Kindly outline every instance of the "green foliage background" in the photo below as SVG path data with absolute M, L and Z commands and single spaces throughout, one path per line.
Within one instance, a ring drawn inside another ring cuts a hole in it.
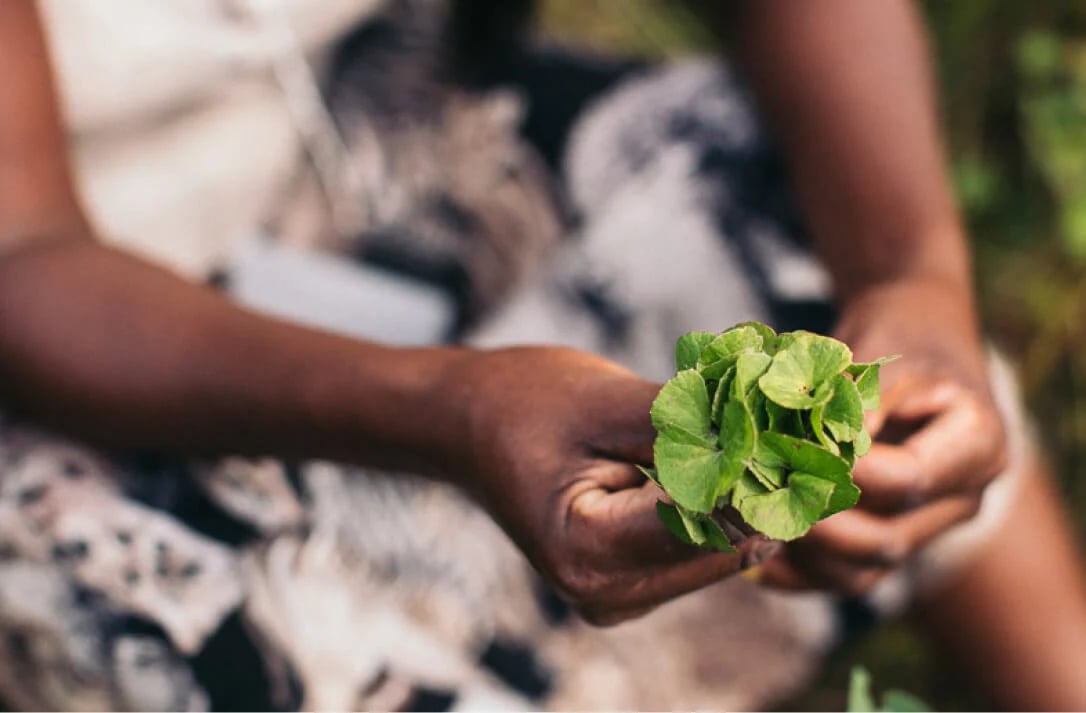
M 1086 542 L 1086 482 L 1077 477 L 1086 463 L 1086 192 L 1086 3 L 1069 0 L 953 0 L 928 0 L 920 5 L 928 19 L 941 90 L 941 107 L 956 192 L 971 231 L 982 314 L 988 334 L 1017 364 L 1025 397 L 1033 413 L 1082 540 Z M 718 50 L 710 33 L 675 0 L 543 0 L 542 32 L 557 41 L 591 46 L 605 52 L 661 58 Z M 926 645 L 901 624 L 889 624 L 838 653 L 814 689 L 788 705 L 813 710 L 843 708 L 849 667 L 855 662 L 866 663 L 881 686 L 902 688 L 917 694 L 942 711 L 985 706 L 937 661 Z

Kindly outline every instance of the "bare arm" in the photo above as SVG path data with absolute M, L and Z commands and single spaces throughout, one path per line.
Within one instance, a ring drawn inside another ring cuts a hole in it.
M 111 444 L 203 453 L 237 452 L 324 456 L 433 470 L 449 420 L 436 418 L 430 399 L 442 370 L 459 355 L 454 349 L 398 350 L 356 342 L 262 318 L 243 311 L 212 292 L 190 284 L 96 242 L 75 197 L 42 37 L 30 2 L 0 2 L 0 107 L 0 231 L 0 391 L 5 405 L 68 432 Z
M 656 491 L 632 465 L 650 462 L 653 432 L 647 412 L 658 387 L 603 359 L 566 349 L 529 348 L 486 351 L 448 348 L 400 349 L 344 338 L 268 319 L 242 310 L 216 294 L 96 242 L 73 189 L 40 26 L 31 0 L 0 1 L 0 406 L 73 435 L 124 448 L 158 449 L 184 454 L 260 454 L 334 459 L 434 474 L 464 487 L 482 502 L 531 559 L 588 616 L 600 622 L 629 618 L 673 597 L 737 571 L 752 553 L 704 555 L 678 544 L 655 518 Z
M 927 48 L 919 18 L 906 0 L 887 0 L 871 3 L 846 0 L 799 2 L 743 2 L 736 19 L 738 53 L 786 153 L 813 240 L 834 276 L 837 293 L 842 302 L 874 284 L 904 279 L 938 280 L 954 287 L 965 302 L 972 304 L 968 254 L 944 168 Z

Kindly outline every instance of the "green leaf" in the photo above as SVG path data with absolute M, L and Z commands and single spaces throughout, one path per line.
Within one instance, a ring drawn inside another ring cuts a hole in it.
M 768 431 L 787 434 L 801 438 L 805 438 L 805 431 L 800 412 L 780 406 L 766 398 L 765 409 L 768 420 Z
M 659 518 L 676 538 L 685 543 L 692 545 L 697 544 L 693 539 L 688 531 L 683 517 L 679 510 L 675 505 L 667 503 L 663 501 L 657 501 L 656 506 L 656 511 Z
M 680 506 L 657 500 L 656 507 L 657 515 L 673 535 L 686 544 L 701 546 L 726 552 L 735 552 L 734 548 L 725 533 L 715 521 L 707 515 L 687 511 Z
M 825 427 L 837 442 L 851 442 L 863 429 L 863 415 L 864 409 L 861 399 L 861 395 L 855 383 L 846 376 L 839 375 L 833 379 L 833 396 L 824 404 L 823 420 Z
M 882 366 L 900 359 L 902 355 L 889 355 L 870 362 L 856 362 L 851 364 L 847 367 L 846 372 L 853 377 L 857 377 L 870 367 L 877 366 Z
M 653 403 L 650 412 L 652 422 L 657 431 L 680 429 L 711 443 L 714 438 L 711 427 L 708 392 L 704 379 L 694 370 L 685 370 L 679 372 L 663 386 Z
M 876 709 L 875 703 L 871 693 L 871 678 L 869 673 L 864 667 L 854 666 L 851 672 L 849 685 L 847 710 L 851 713 L 875 713 Z
M 723 495 L 731 488 L 744 472 L 753 455 L 756 437 L 754 419 L 745 402 L 733 399 L 726 402 L 722 412 L 722 418 L 720 423 L 719 444 L 723 452 L 722 465 L 717 491 L 717 496 Z
M 736 551 L 723 529 L 713 520 L 711 516 L 706 516 L 702 520 L 703 531 L 706 541 L 705 545 L 719 551 L 726 552 L 734 552 Z
M 736 483 L 732 492 L 731 499 L 732 506 L 738 508 L 739 502 L 745 498 L 752 495 L 761 495 L 770 492 L 776 488 L 767 486 L 748 470 L 740 478 Z
M 660 485 L 659 477 L 654 468 L 646 468 L 640 465 L 635 465 L 635 467 L 638 470 L 650 480 L 658 485 Z
M 762 346 L 762 338 L 757 330 L 748 326 L 731 329 L 714 338 L 701 352 L 698 362 L 698 369 L 706 379 L 718 378 L 734 365 L 738 357 L 741 353 L 760 350 Z
M 661 487 L 676 503 L 690 510 L 706 513 L 711 511 L 718 495 L 718 486 L 721 479 L 723 456 L 713 443 L 709 443 L 681 429 L 666 429 L 659 433 L 654 444 L 654 461 Z
M 794 409 L 808 409 L 826 401 L 833 395 L 828 383 L 851 364 L 851 352 L 845 344 L 834 339 L 807 332 L 796 332 L 790 343 L 782 348 L 773 356 L 771 366 L 759 380 L 759 386 L 766 397 L 783 407 Z
M 792 472 L 797 471 L 809 474 L 826 480 L 834 485 L 833 495 L 823 516 L 828 516 L 855 505 L 859 498 L 860 492 L 851 479 L 851 467 L 843 458 L 836 456 L 812 442 L 777 433 L 767 432 L 758 436 L 754 456 L 754 463 L 771 470 Z
M 711 410 L 713 423 L 720 424 L 722 417 L 722 413 L 724 405 L 729 399 L 732 385 L 735 374 L 735 368 L 731 367 L 721 377 L 715 389 L 712 400 Z
M 879 388 L 879 377 L 880 365 L 879 364 L 867 365 L 858 375 L 855 382 L 860 395 L 862 405 L 865 410 L 873 410 L 879 408 L 881 402 Z
M 735 329 L 748 327 L 757 331 L 762 338 L 762 349 L 771 356 L 776 351 L 778 344 L 778 335 L 770 326 L 756 321 L 748 321 L 736 324 L 730 329 Z
M 835 488 L 834 484 L 820 477 L 798 472 L 790 476 L 787 487 L 762 495 L 750 495 L 739 501 L 738 510 L 748 524 L 769 537 L 780 540 L 793 540 L 803 535 L 819 520 L 826 509 Z
M 863 410 L 873 410 L 879 408 L 880 403 L 879 388 L 879 382 L 880 368 L 885 364 L 896 360 L 899 356 L 891 356 L 878 359 L 873 362 L 852 364 L 847 368 L 848 373 L 853 376 L 862 400 Z
M 840 451 L 839 453 L 840 457 L 848 463 L 850 470 L 854 468 L 857 456 L 856 455 L 856 448 L 861 439 L 867 432 L 863 432 L 854 442 L 848 443 L 841 443 L 839 446 Z
M 904 691 L 894 689 L 886 690 L 883 696 L 881 710 L 882 713 L 925 713 L 932 710 L 932 707 L 917 697 Z
M 810 418 L 811 430 L 820 444 L 827 450 L 836 455 L 840 455 L 841 451 L 840 446 L 831 438 L 826 434 L 823 416 L 826 408 L 826 404 L 821 404 L 812 408 L 810 412 Z
M 850 477 L 855 460 L 870 448 L 870 437 L 863 428 L 863 409 L 877 403 L 879 369 L 887 360 L 852 365 L 850 348 L 834 339 L 803 331 L 778 334 L 766 325 L 747 321 L 716 336 L 708 332 L 691 332 L 678 339 L 675 354 L 678 373 L 660 389 L 650 414 L 658 435 L 654 444 L 654 468 L 640 468 L 643 474 L 657 483 L 673 502 L 659 505 L 660 516 L 683 541 L 717 549 L 731 548 L 727 537 L 711 516 L 716 507 L 736 506 L 754 527 L 773 537 L 792 540 L 816 521 L 856 504 L 860 493 Z
M 776 348 L 773 352 L 773 355 L 780 351 L 789 347 L 795 340 L 796 336 L 799 332 L 786 332 L 778 335 L 777 340 Z
M 732 388 L 734 394 L 741 394 L 744 398 L 751 394 L 755 387 L 759 378 L 766 372 L 772 361 L 772 357 L 766 354 L 758 352 L 741 353 L 737 358 L 735 366 L 736 371 Z
M 869 452 L 871 445 L 871 438 L 866 429 L 861 429 L 854 442 L 854 458 L 859 458 Z
M 783 486 L 786 475 L 784 468 L 775 468 L 763 465 L 757 461 L 752 459 L 749 465 L 749 471 L 753 476 L 759 482 L 768 490 L 774 490 Z
M 697 367 L 699 357 L 703 349 L 717 337 L 712 332 L 691 332 L 684 335 L 677 340 L 675 352 L 676 371 L 682 371 L 688 369 L 693 369 Z
M 761 432 L 770 429 L 769 422 L 769 416 L 766 405 L 770 403 L 759 390 L 755 390 L 752 394 L 750 402 L 750 407 L 755 420 L 757 432 Z
M 870 673 L 863 666 L 854 666 L 851 672 L 848 691 L 847 710 L 851 713 L 920 713 L 933 710 L 930 706 L 915 696 L 899 690 L 887 690 L 883 696 L 882 705 L 877 708 L 872 691 L 872 683 Z

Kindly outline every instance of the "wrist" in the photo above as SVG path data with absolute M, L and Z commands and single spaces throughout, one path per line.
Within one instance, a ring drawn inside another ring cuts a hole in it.
M 447 376 L 454 367 L 473 356 L 472 350 L 454 347 L 396 348 L 336 338 L 340 344 L 325 349 L 324 370 L 306 369 L 310 376 L 302 385 L 303 419 L 311 425 L 310 431 L 325 456 L 362 465 L 409 471 L 449 480 L 462 458 L 458 429 L 464 418 L 464 402 L 451 397 Z
M 857 360 L 866 360 L 886 354 L 900 354 L 903 358 L 895 371 L 909 366 L 932 371 L 956 374 L 959 379 L 984 387 L 976 378 L 986 372 L 986 359 L 972 293 L 960 281 L 927 276 L 906 278 L 870 285 L 853 295 L 840 309 L 835 335 L 853 347 Z
M 917 289 L 937 292 L 957 305 L 973 310 L 973 289 L 972 268 L 965 235 L 957 225 L 902 232 L 895 238 L 893 233 L 860 241 L 861 245 L 850 251 L 845 259 L 829 260 L 834 282 L 835 297 L 840 308 L 845 310 L 851 302 L 868 299 L 870 293 L 885 293 Z M 882 243 L 877 247 L 872 247 L 872 243 Z

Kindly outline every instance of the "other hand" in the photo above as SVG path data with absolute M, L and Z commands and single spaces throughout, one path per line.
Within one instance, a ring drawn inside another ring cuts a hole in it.
M 603 358 L 569 349 L 524 347 L 469 354 L 448 375 L 443 398 L 458 400 L 465 414 L 450 458 L 460 474 L 453 477 L 477 497 L 530 559 L 590 623 L 609 624 L 635 617 L 663 602 L 737 572 L 759 560 L 773 544 L 757 535 L 743 542 L 736 553 L 707 552 L 678 542 L 658 519 L 654 507 L 663 494 L 635 468 L 635 464 L 651 465 L 654 434 L 648 411 L 660 387 Z
M 1007 456 L 1002 421 L 988 385 L 986 363 L 973 315 L 971 298 L 954 285 L 917 281 L 885 285 L 866 291 L 844 307 L 835 335 L 851 345 L 858 361 L 896 353 L 903 357 L 883 368 L 881 407 L 864 419 L 875 441 L 869 453 L 857 462 L 853 477 L 863 492 L 858 506 L 819 523 L 807 535 L 765 564 L 761 577 L 768 584 L 791 588 L 829 587 L 847 594 L 861 594 L 939 535 L 976 515 L 984 488 L 1004 468 Z

